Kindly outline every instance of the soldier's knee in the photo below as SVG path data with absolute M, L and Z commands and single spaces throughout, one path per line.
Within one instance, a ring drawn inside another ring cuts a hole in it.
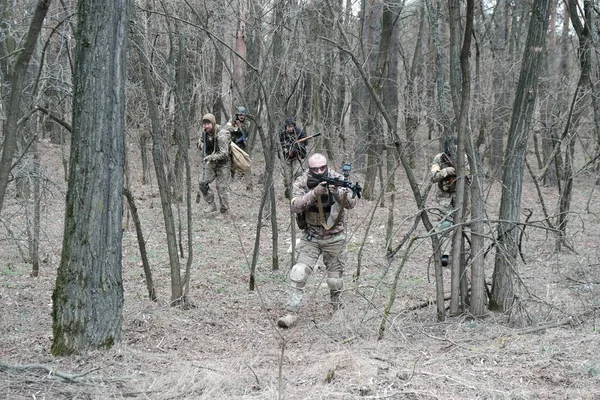
M 303 263 L 296 263 L 292 268 L 290 272 L 291 286 L 297 288 L 304 288 L 307 280 L 312 270 L 309 266 Z

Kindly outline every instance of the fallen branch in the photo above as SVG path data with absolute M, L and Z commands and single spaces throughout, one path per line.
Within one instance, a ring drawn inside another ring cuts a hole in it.
M 81 374 L 71 374 L 57 370 L 49 366 L 41 364 L 32 364 L 19 366 L 15 366 L 2 363 L 0 363 L 0 371 L 20 371 L 40 370 L 48 373 L 48 376 L 52 377 L 53 376 L 58 378 L 65 382 L 72 383 L 78 383 L 84 381 L 94 380 L 98 380 L 98 377 L 85 377 L 90 373 L 99 369 L 100 368 L 95 368 Z
M 533 333 L 544 330 L 558 327 L 566 325 L 572 325 L 574 324 L 572 316 L 562 320 L 543 324 L 536 326 L 522 329 L 518 331 L 513 333 L 512 335 L 520 335 Z

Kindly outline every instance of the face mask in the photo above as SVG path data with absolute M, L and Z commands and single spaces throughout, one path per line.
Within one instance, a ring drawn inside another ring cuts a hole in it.
M 321 182 L 323 178 L 328 176 L 328 168 L 326 168 L 325 171 L 319 174 L 313 172 L 309 170 L 307 184 L 307 186 L 311 189 L 315 187 Z

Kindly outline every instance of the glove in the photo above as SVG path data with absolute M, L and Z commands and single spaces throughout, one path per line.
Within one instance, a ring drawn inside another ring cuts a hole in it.
M 214 160 L 214 155 L 208 155 L 210 156 L 206 156 L 204 159 L 205 162 L 210 162 Z
M 443 178 L 444 177 L 450 176 L 454 176 L 456 175 L 455 168 L 453 167 L 447 167 L 441 170 Z
M 327 193 L 327 189 L 326 184 L 322 183 L 321 183 L 318 185 L 313 189 L 312 189 L 314 194 L 318 197 L 323 195 Z
M 203 143 L 200 139 L 196 144 L 196 146 L 198 150 L 202 150 L 203 147 Z

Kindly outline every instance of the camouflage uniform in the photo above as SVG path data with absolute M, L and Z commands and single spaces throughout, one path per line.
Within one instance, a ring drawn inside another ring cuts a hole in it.
M 326 281 L 329 288 L 332 303 L 334 310 L 340 307 L 339 298 L 343 285 L 343 274 L 347 257 L 346 238 L 344 231 L 345 225 L 343 210 L 354 208 L 357 202 L 357 198 L 352 198 L 352 192 L 345 188 L 338 188 L 336 194 L 328 189 L 326 194 L 321 196 L 322 214 L 319 210 L 317 198 L 314 192 L 309 186 L 309 177 L 310 171 L 306 171 L 296 179 L 293 185 L 293 197 L 291 201 L 291 210 L 297 214 L 304 214 L 306 225 L 298 247 L 298 257 L 290 273 L 292 291 L 288 300 L 287 311 L 296 311 L 301 307 L 303 294 L 306 282 L 321 254 L 326 268 L 327 277 Z M 341 174 L 331 171 L 327 175 L 333 178 L 338 177 L 344 178 Z
M 216 180 L 216 189 L 220 202 L 220 212 L 224 213 L 229 209 L 228 194 L 228 187 L 230 176 L 231 163 L 229 152 L 229 147 L 231 140 L 229 131 L 221 128 L 216 122 L 215 118 L 212 114 L 208 114 L 203 117 L 203 121 L 208 120 L 212 123 L 214 128 L 211 133 L 206 132 L 203 130 L 200 135 L 199 142 L 203 144 L 198 147 L 203 147 L 203 157 L 204 157 L 199 184 L 199 189 L 208 205 L 207 212 L 216 211 L 217 208 L 214 199 L 214 193 L 209 185 Z
M 444 231 L 451 227 L 454 223 L 454 216 L 456 212 L 456 174 L 455 165 L 447 152 L 443 152 L 436 155 L 433 160 L 430 170 L 433 182 L 436 183 L 435 188 L 435 201 L 437 206 L 434 214 L 438 223 L 435 229 L 438 231 Z M 442 254 L 442 265 L 446 266 L 449 261 L 449 257 L 450 249 L 449 245 L 450 241 L 450 232 L 445 232 L 440 238 L 440 247 Z M 466 163 L 466 170 L 469 171 L 469 167 Z
M 239 124 L 237 122 L 237 113 L 227 122 L 224 128 L 230 132 L 231 136 L 231 141 L 237 145 L 244 150 L 246 149 L 246 145 L 247 143 L 249 130 L 251 125 L 250 120 L 246 118 L 243 123 Z

